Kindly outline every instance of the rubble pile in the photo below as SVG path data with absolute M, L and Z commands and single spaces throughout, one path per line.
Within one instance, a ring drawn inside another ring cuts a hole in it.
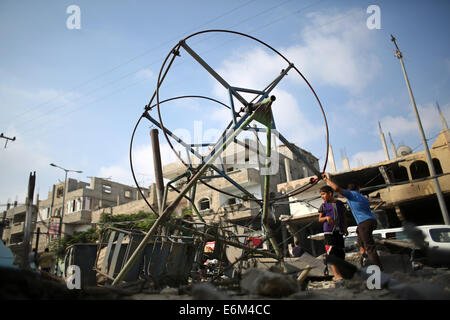
M 325 280 L 321 281 L 307 281 L 307 285 L 303 289 L 295 279 L 294 275 L 286 275 L 259 269 L 248 269 L 240 283 L 240 288 L 236 290 L 227 290 L 221 287 L 219 283 L 198 283 L 180 288 L 165 288 L 158 293 L 148 294 L 142 293 L 128 297 L 132 299 L 156 299 L 199 300 L 275 299 L 294 300 L 400 300 L 406 299 L 421 300 L 431 299 L 436 300 L 450 300 L 450 270 L 446 268 L 426 268 L 409 273 L 395 272 L 386 276 L 389 280 L 388 285 L 379 289 L 368 289 L 365 279 L 356 274 L 350 279 L 339 282 Z

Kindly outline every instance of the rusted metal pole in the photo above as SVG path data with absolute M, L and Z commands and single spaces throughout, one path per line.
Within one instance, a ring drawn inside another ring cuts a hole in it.
M 209 159 L 196 173 L 180 192 L 176 199 L 168 207 L 164 209 L 162 213 L 152 226 L 132 255 L 128 261 L 119 273 L 111 285 L 116 285 L 122 281 L 122 280 L 133 266 L 145 247 L 150 238 L 156 231 L 160 224 L 169 218 L 170 214 L 174 211 L 183 197 L 202 176 L 209 166 L 213 164 L 217 157 L 221 155 L 221 151 L 225 150 L 228 145 L 232 143 L 237 135 L 253 121 L 256 111 L 248 117 L 239 127 L 232 132 L 224 143 L 215 148 L 215 152 L 211 155 Z M 265 106 L 262 104 L 258 109 Z
M 23 252 L 22 268 L 26 269 L 30 269 L 30 265 L 28 260 L 28 256 L 30 252 L 31 244 L 31 233 L 32 221 L 33 207 L 33 203 L 35 184 L 35 176 L 36 178 L 35 172 L 30 174 L 29 178 L 28 191 L 28 196 L 26 202 L 26 216 L 24 226 Z
M 163 202 L 164 185 L 163 178 L 163 174 L 161 160 L 160 147 L 159 143 L 158 134 L 159 133 L 158 129 L 152 129 L 150 132 L 152 146 L 153 156 L 154 167 L 155 179 L 157 191 L 157 197 L 159 212 L 160 215 L 163 210 L 162 204 Z
M 271 156 L 271 126 L 270 124 L 266 126 L 266 153 L 265 170 L 266 168 L 264 183 L 263 213 L 262 216 L 263 224 L 264 228 L 268 235 L 269 240 L 277 256 L 282 260 L 282 255 L 280 251 L 277 243 L 273 236 L 272 231 L 270 227 L 268 222 L 270 195 L 270 178 Z

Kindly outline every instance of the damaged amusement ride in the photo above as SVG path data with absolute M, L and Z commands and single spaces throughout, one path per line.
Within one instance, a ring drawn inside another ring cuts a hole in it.
M 328 126 L 321 102 L 310 84 L 293 63 L 272 47 L 260 40 L 244 33 L 226 30 L 206 30 L 189 35 L 180 41 L 172 48 L 161 66 L 155 91 L 136 124 L 130 141 L 130 163 L 134 181 L 149 208 L 158 217 L 146 233 L 111 228 L 102 236 L 97 254 L 96 271 L 111 281 L 113 286 L 132 279 L 141 273 L 158 284 L 163 279 L 175 285 L 187 280 L 198 265 L 201 275 L 204 262 L 204 249 L 207 242 L 214 242 L 213 258 L 224 258 L 228 262 L 212 269 L 210 275 L 216 280 L 225 274 L 232 278 L 239 276 L 243 269 L 267 261 L 283 273 L 292 272 L 293 266 L 287 262 L 274 235 L 271 210 L 276 203 L 307 190 L 321 179 L 312 179 L 306 184 L 278 197 L 270 193 L 269 188 L 271 176 L 275 173 L 272 168 L 273 160 L 272 145 L 276 138 L 288 148 L 297 159 L 317 177 L 321 177 L 326 168 L 328 152 Z M 277 129 L 271 108 L 276 105 L 276 97 L 271 93 L 289 72 L 296 74 L 307 85 L 322 113 L 326 135 L 326 155 L 322 173 Z M 264 89 L 245 88 L 233 86 L 208 64 L 191 46 L 191 42 L 200 35 L 225 34 L 255 42 L 282 60 L 285 66 Z M 188 99 L 205 102 L 225 109 L 231 119 L 216 142 L 210 143 L 187 143 L 168 128 L 163 119 L 164 104 Z M 246 240 L 252 233 L 252 229 L 223 220 L 212 225 L 205 221 L 195 204 L 196 186 L 200 183 L 218 192 L 246 201 L 254 202 L 260 207 L 261 223 L 263 234 L 262 240 L 265 249 L 260 249 L 261 245 L 253 246 Z M 160 91 L 164 86 L 164 81 L 175 61 L 181 57 L 191 59 L 204 70 L 228 92 L 229 104 L 224 103 L 210 97 L 198 95 L 183 95 L 161 100 Z M 151 130 L 158 207 L 154 208 L 145 197 L 137 181 L 133 166 L 132 148 L 136 130 L 143 119 L 147 119 L 156 129 Z M 238 144 L 256 153 L 260 165 L 259 174 L 264 176 L 262 197 L 258 198 L 242 186 L 229 175 L 222 162 L 221 155 L 231 144 Z M 185 173 L 171 180 L 164 186 L 158 137 L 159 130 L 185 168 Z M 173 217 L 173 213 L 182 200 L 188 202 L 198 219 L 194 221 L 188 221 Z M 265 147 L 260 141 L 256 148 L 239 140 L 238 136 L 244 132 L 265 133 Z M 217 188 L 209 183 L 213 179 L 222 179 L 233 186 L 237 192 Z M 167 204 L 167 195 L 169 191 L 178 193 L 175 199 Z M 187 159 L 183 159 L 175 149 L 174 145 L 186 151 Z M 198 148 L 207 149 L 206 154 L 198 152 Z M 183 236 L 178 238 L 173 236 L 177 232 Z M 157 118 L 150 114 L 156 111 Z

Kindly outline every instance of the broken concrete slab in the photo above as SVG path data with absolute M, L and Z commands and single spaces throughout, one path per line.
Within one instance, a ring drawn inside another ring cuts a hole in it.
M 310 268 L 309 272 L 308 277 L 324 277 L 324 271 L 326 267 L 328 270 L 328 274 L 333 274 L 329 266 L 325 265 L 323 257 L 315 257 L 306 252 L 300 257 L 294 258 L 284 258 L 284 261 L 287 268 L 287 273 L 297 273 Z M 259 258 L 255 260 L 257 263 L 256 267 L 260 269 L 264 269 L 268 270 L 279 264 L 278 260 L 270 258 Z
M 205 282 L 203 283 L 198 283 L 193 285 L 191 293 L 194 300 L 231 300 L 232 298 L 228 295 L 225 293 L 219 290 L 213 285 L 210 283 Z
M 271 272 L 266 270 L 251 268 L 245 273 L 241 282 L 241 288 L 251 294 L 274 298 L 286 297 L 298 291 L 299 287 L 295 279 L 290 276 Z
M 446 291 L 441 287 L 429 281 L 423 281 L 419 283 L 408 284 L 404 283 L 398 283 L 394 285 L 389 285 L 389 290 L 395 294 L 401 299 L 416 300 L 450 300 L 450 292 Z

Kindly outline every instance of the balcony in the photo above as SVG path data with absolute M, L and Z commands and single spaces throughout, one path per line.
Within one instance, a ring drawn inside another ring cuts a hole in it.
M 70 213 L 66 213 L 63 218 L 63 223 L 90 223 L 91 221 L 91 211 L 83 210 L 79 211 Z
M 400 185 L 388 186 L 373 193 L 371 195 L 379 193 L 382 200 L 386 202 L 386 205 L 391 206 L 400 204 L 405 202 L 412 201 L 424 198 L 428 196 L 433 196 L 436 194 L 435 187 L 433 180 L 429 179 L 430 180 L 418 181 L 413 181 Z M 444 176 L 440 176 L 438 179 L 442 192 L 446 194 L 450 193 L 450 176 L 446 175 Z
M 247 186 L 260 184 L 263 176 L 260 176 L 258 170 L 251 168 L 243 168 L 227 173 L 229 177 L 239 184 L 245 188 Z M 224 190 L 228 189 L 232 190 L 236 188 L 229 182 L 224 178 L 217 179 L 205 179 L 208 183 L 217 188 Z
M 24 230 L 25 222 L 16 222 L 11 225 L 11 231 L 10 233 L 11 235 L 15 234 L 19 234 L 24 232 Z

